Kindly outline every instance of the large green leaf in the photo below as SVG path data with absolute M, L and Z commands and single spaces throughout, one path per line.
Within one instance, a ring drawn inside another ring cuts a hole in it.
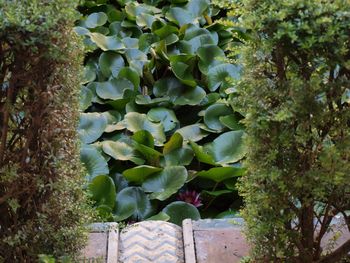
M 101 71 L 104 76 L 108 77 L 112 74 L 113 77 L 117 77 L 120 71 L 124 66 L 125 65 L 123 57 L 119 54 L 111 51 L 107 51 L 102 53 L 99 58 L 99 66 Z
M 106 36 L 100 33 L 90 33 L 90 37 L 93 42 L 100 48 L 104 51 L 108 51 L 109 50 L 114 51 L 123 49 L 125 47 L 121 40 L 119 39 L 117 35 L 110 36 Z
M 242 168 L 232 167 L 215 167 L 205 171 L 204 170 L 197 173 L 196 176 L 206 178 L 214 181 L 219 183 L 227 179 L 239 176 L 243 175 L 242 174 Z
M 114 183 L 112 179 L 107 175 L 101 175 L 97 176 L 92 180 L 88 186 L 89 191 L 91 194 L 92 198 L 96 203 L 98 205 L 106 205 L 113 209 L 115 205 L 116 192 Z
M 196 87 L 197 84 L 195 78 L 194 79 L 193 69 L 195 61 L 194 57 L 190 55 L 175 55 L 170 57 L 170 65 L 173 72 L 178 79 L 183 83 L 187 85 L 192 87 Z
M 128 49 L 125 51 L 125 55 L 130 67 L 137 72 L 139 76 L 142 76 L 143 72 L 143 68 L 145 64 L 149 62 L 146 54 L 138 49 L 134 48 L 130 49 Z
M 97 140 L 103 133 L 107 125 L 107 121 L 106 117 L 102 114 L 98 113 L 82 113 L 80 116 L 80 120 L 78 129 L 78 133 L 82 142 L 87 143 L 91 143 Z
M 140 184 L 142 183 L 151 175 L 162 170 L 162 168 L 145 165 L 141 165 L 141 166 L 134 167 L 123 171 L 123 176 L 130 182 L 132 182 Z
M 112 110 L 110 111 L 105 112 L 102 114 L 106 117 L 107 121 L 107 125 L 105 131 L 106 132 L 108 133 L 111 132 L 118 130 L 119 130 L 119 126 L 118 123 L 121 119 L 121 114 L 117 111 Z
M 174 150 L 164 155 L 164 165 L 169 166 L 184 165 L 188 165 L 192 162 L 194 155 L 192 149 L 183 147 Z
M 167 154 L 172 151 L 182 147 L 183 141 L 183 137 L 178 133 L 174 133 L 168 141 L 168 142 L 164 144 L 163 150 L 163 154 Z
M 91 180 L 98 175 L 100 175 L 109 174 L 109 170 L 108 165 L 106 160 L 102 155 L 96 148 L 96 147 L 89 145 L 83 145 L 80 152 L 80 157 L 81 161 L 84 165 L 88 173 L 88 179 Z
M 135 132 L 132 137 L 132 139 L 136 142 L 140 144 L 142 144 L 149 147 L 153 149 L 154 147 L 154 139 L 152 135 L 149 131 L 145 130 L 142 130 Z
M 96 92 L 99 97 L 103 99 L 115 100 L 122 99 L 124 98 L 127 91 L 128 90 L 130 91 L 129 92 L 134 90 L 134 86 L 133 85 L 129 80 L 121 78 L 121 79 L 112 78 L 111 80 L 104 82 L 95 82 L 96 88 Z
M 242 138 L 244 133 L 242 130 L 227 132 L 222 134 L 218 137 L 210 144 L 206 145 L 206 149 L 211 152 L 213 156 L 217 163 L 221 164 L 232 163 L 236 162 L 240 160 L 245 156 L 246 152 L 245 146 L 244 146 Z
M 179 122 L 173 110 L 161 107 L 157 107 L 159 108 L 152 108 L 147 114 L 148 119 L 152 121 L 153 122 L 161 123 L 163 125 L 164 129 L 165 132 L 173 130 L 177 125 Z
M 200 70 L 203 74 L 207 74 L 209 69 L 213 67 L 218 65 L 223 64 L 225 57 L 224 51 L 216 45 L 206 45 L 198 48 L 197 52 L 198 58 L 199 56 L 200 60 L 198 64 Z
M 147 192 L 151 193 L 150 198 L 159 200 L 164 201 L 179 190 L 183 186 L 186 181 L 187 177 L 187 171 L 185 167 L 181 166 L 171 166 L 169 167 L 165 167 L 164 170 L 153 175 L 146 179 L 142 185 L 142 188 Z
M 82 86 L 80 96 L 79 105 L 81 110 L 85 110 L 89 107 L 91 106 L 94 95 L 92 91 L 86 87 L 84 86 Z
M 228 106 L 226 104 L 220 103 L 215 103 L 207 108 L 205 112 L 204 118 L 204 122 L 210 129 L 217 130 L 221 130 L 226 127 L 220 122 L 219 118 L 227 115 L 232 114 L 232 109 Z
M 123 78 L 128 80 L 133 83 L 133 84 L 136 90 L 139 87 L 140 83 L 140 77 L 138 73 L 134 70 L 129 67 L 123 67 L 125 68 L 121 68 L 118 75 L 118 78 Z
M 140 187 L 128 187 L 118 192 L 116 200 L 116 204 L 114 213 L 114 217 L 116 221 L 121 221 L 126 219 L 131 216 L 137 220 L 142 220 L 148 217 L 152 211 L 151 203 L 144 192 Z
M 240 123 L 240 119 L 242 119 L 238 117 L 237 114 L 230 114 L 232 115 L 228 115 L 219 117 L 220 122 L 227 127 L 232 130 L 244 130 L 244 125 Z
M 191 141 L 195 142 L 199 141 L 205 137 L 209 134 L 205 131 L 201 129 L 199 124 L 193 124 L 181 128 L 175 131 L 178 133 L 183 137 L 184 141 Z
M 134 162 L 136 164 L 140 165 L 144 163 L 144 160 L 139 157 L 135 151 L 133 147 L 124 142 L 119 141 L 113 142 L 115 141 L 105 141 L 102 143 L 103 147 L 103 151 L 110 156 L 117 160 L 128 161 Z
M 148 221 L 168 221 L 170 218 L 167 214 L 161 211 L 162 212 L 160 212 L 157 214 L 153 216 L 146 219 Z
M 240 76 L 240 67 L 232 64 L 219 64 L 219 65 L 212 67 L 208 72 L 208 87 L 210 91 L 214 91 L 216 90 L 220 87 L 223 89 L 230 87 L 233 80 L 238 80 Z
M 215 161 L 214 157 L 213 157 L 211 152 L 207 151 L 204 147 L 197 144 L 193 141 L 190 141 L 190 144 L 196 156 L 197 160 L 203 163 L 212 164 L 210 165 L 215 165 L 216 162 Z
M 162 124 L 153 123 L 148 119 L 146 114 L 142 114 L 135 112 L 130 112 L 125 115 L 124 119 L 126 126 L 127 129 L 133 132 L 136 132 L 142 130 L 146 130 L 150 132 L 153 136 L 155 140 L 155 145 L 159 146 L 163 145 L 164 141 L 166 140 Z
M 107 21 L 107 17 L 108 18 L 106 14 L 102 12 L 97 12 L 99 13 L 93 13 L 88 16 L 85 22 L 86 27 L 89 28 L 96 28 L 96 27 L 104 25 Z
M 199 220 L 200 218 L 200 214 L 196 207 L 191 204 L 183 202 L 184 201 L 178 201 L 168 204 L 163 210 L 163 212 L 170 216 L 170 218 L 169 222 L 182 226 L 182 221 L 185 219 Z

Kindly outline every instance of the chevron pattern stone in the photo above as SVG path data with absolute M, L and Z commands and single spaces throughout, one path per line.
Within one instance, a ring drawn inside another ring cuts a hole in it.
M 182 231 L 181 227 L 178 226 L 171 223 L 159 221 L 143 221 L 145 222 L 140 222 L 127 227 L 121 231 L 119 239 L 119 257 L 118 261 L 121 263 L 184 263 L 184 259 Z

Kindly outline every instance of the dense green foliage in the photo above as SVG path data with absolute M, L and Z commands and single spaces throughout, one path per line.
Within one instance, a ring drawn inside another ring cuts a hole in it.
M 247 174 L 241 181 L 241 192 L 245 199 L 246 206 L 244 213 L 248 229 L 248 236 L 254 247 L 254 259 L 258 262 L 336 262 L 350 250 L 350 239 L 334 252 L 319 248 L 326 232 L 332 231 L 331 223 L 337 214 L 345 219 L 347 226 L 350 230 L 350 182 L 349 177 L 350 161 L 350 5 L 348 0 L 314 0 L 310 1 L 298 0 L 244 0 L 241 8 L 243 25 L 250 32 L 250 36 L 243 50 L 244 72 L 234 103 L 245 115 L 248 151 L 246 164 Z M 340 234 L 335 232 L 334 237 Z
M 79 116 L 80 69 L 82 61 L 82 53 L 80 43 L 72 29 L 78 14 L 75 10 L 78 1 L 57 0 L 53 1 L 34 0 L 28 1 L 14 1 L 0 0 L 0 216 L 0 262 L 37 262 L 38 254 L 45 253 L 59 257 L 66 254 L 75 254 L 84 245 L 85 235 L 84 226 L 90 219 L 91 210 L 82 189 L 83 175 L 78 153 L 76 128 Z
M 143 220 L 155 215 L 152 219 L 158 218 L 177 223 L 181 222 L 180 214 L 195 219 L 200 216 L 196 207 L 201 203 L 196 193 L 200 193 L 204 205 L 198 208 L 202 217 L 231 217 L 240 204 L 235 184 L 237 177 L 242 175 L 244 170 L 239 163 L 246 153 L 242 145 L 243 126 L 238 122 L 243 117 L 232 108 L 228 100 L 229 95 L 234 92 L 235 83 L 239 78 L 240 66 L 228 63 L 224 50 L 239 44 L 240 30 L 215 22 L 225 15 L 225 11 L 215 7 L 207 0 L 107 1 L 87 1 L 79 9 L 84 16 L 75 30 L 85 37 L 86 54 L 85 63 L 85 79 L 83 84 L 81 106 L 85 112 L 81 116 L 79 132 L 83 143 L 81 158 L 88 171 L 89 188 L 97 208 L 106 220 Z

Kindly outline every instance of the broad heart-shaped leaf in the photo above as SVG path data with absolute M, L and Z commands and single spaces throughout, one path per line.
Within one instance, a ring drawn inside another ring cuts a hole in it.
M 201 171 L 196 174 L 196 176 L 206 178 L 214 181 L 218 183 L 230 178 L 231 178 L 243 175 L 242 174 L 242 169 L 244 168 L 232 167 L 214 167 L 216 168 L 212 168 L 206 171 Z
M 217 45 L 218 41 L 218 37 L 216 33 L 215 32 L 213 33 L 205 29 L 192 24 L 189 24 L 187 28 L 182 42 L 185 44 L 185 50 L 188 51 L 183 53 L 188 53 L 192 54 L 196 53 L 199 48 L 203 46 L 210 45 Z M 181 47 L 180 50 L 182 50 Z
M 191 12 L 192 16 L 197 17 L 198 17 L 202 16 L 205 11 L 209 8 L 210 2 L 209 0 L 190 0 L 187 4 L 185 8 L 190 12 Z
M 214 165 L 216 164 L 215 160 L 211 153 L 212 152 L 206 151 L 204 147 L 197 144 L 193 141 L 190 141 L 190 144 L 193 150 L 198 161 L 209 164 Z
M 152 121 L 153 122 L 162 123 L 165 132 L 173 130 L 177 125 L 179 122 L 173 110 L 168 109 L 166 108 L 161 107 L 157 108 L 152 108 L 147 114 L 148 119 Z
M 115 205 L 116 192 L 114 183 L 112 179 L 107 175 L 101 175 L 97 176 L 92 180 L 88 186 L 89 191 L 92 195 L 92 199 L 98 204 L 96 205 L 106 205 L 113 209 Z
M 164 158 L 165 166 L 184 165 L 188 165 L 192 162 L 194 155 L 192 149 L 183 147 L 184 148 L 179 148 L 172 151 L 164 155 Z
M 162 170 L 162 168 L 145 165 L 141 165 L 141 166 L 134 167 L 123 171 L 123 175 L 129 182 L 133 182 L 139 184 L 141 184 L 151 175 Z
M 116 200 L 116 204 L 114 213 L 114 217 L 116 221 L 121 221 L 131 216 L 137 220 L 142 220 L 148 217 L 152 211 L 151 203 L 144 192 L 140 187 L 128 187 L 118 192 Z
M 110 110 L 112 111 L 107 111 L 103 113 L 107 120 L 107 126 L 105 130 L 105 132 L 109 133 L 114 131 L 119 130 L 118 123 L 121 119 L 121 114 L 117 111 Z
M 139 157 L 136 153 L 133 147 L 124 142 L 116 141 L 117 142 L 111 141 L 103 141 L 102 143 L 103 147 L 103 151 L 110 156 L 117 160 L 127 161 L 128 160 L 138 165 L 144 164 L 144 160 L 140 158 Z
M 92 100 L 94 96 L 93 92 L 91 90 L 84 86 L 82 86 L 80 95 L 79 106 L 81 110 L 85 110 L 92 104 Z
M 186 181 L 187 177 L 187 171 L 185 167 L 181 166 L 171 166 L 169 167 L 165 167 L 164 170 L 153 175 L 146 179 L 142 185 L 142 188 L 147 192 L 151 193 L 150 198 L 153 199 L 157 199 L 163 201 L 165 200 L 175 193 L 183 186 Z
M 232 64 L 228 64 L 226 63 L 224 64 L 220 64 L 216 66 L 211 68 L 208 72 L 208 87 L 210 91 L 214 91 L 218 89 L 220 86 L 223 90 L 229 87 L 233 80 L 238 80 L 240 76 L 240 72 L 241 68 L 238 66 Z
M 110 51 L 112 51 L 124 49 L 125 47 L 121 40 L 119 39 L 117 35 L 110 36 L 106 36 L 102 34 L 98 33 L 90 33 L 90 37 L 93 42 L 100 48 L 104 51 L 112 50 Z
M 152 44 L 159 41 L 160 39 L 157 35 L 150 33 L 145 33 L 141 35 L 139 39 L 139 49 L 144 52 L 147 53 L 151 47 L 151 43 Z
M 135 102 L 140 105 L 146 105 L 150 107 L 154 107 L 154 106 L 166 103 L 169 101 L 169 97 L 156 98 L 152 99 L 150 96 L 146 95 L 137 95 L 136 98 Z
M 198 86 L 194 87 L 187 87 L 183 84 L 176 78 L 172 77 L 163 78 L 155 82 L 153 92 L 156 97 L 169 97 L 171 102 L 175 105 L 198 105 L 205 96 L 206 92 L 202 88 Z
M 244 146 L 242 138 L 244 133 L 241 129 L 237 131 L 233 131 L 227 132 L 222 134 L 218 137 L 211 143 L 205 145 L 205 150 L 209 151 L 214 158 L 217 164 L 221 164 L 234 163 L 240 160 L 245 156 L 246 152 L 245 146 Z
M 145 145 L 138 143 L 135 140 L 133 143 L 133 147 L 144 156 L 145 159 L 151 164 L 157 165 L 160 155 L 161 157 L 162 155 L 163 154 L 154 149 Z
M 124 67 L 120 69 L 118 76 L 118 78 L 123 78 L 127 79 L 131 82 L 132 82 L 136 90 L 139 87 L 140 83 L 140 77 L 136 71 L 129 67 Z
M 189 86 L 194 87 L 197 85 L 196 81 L 193 76 L 193 69 L 195 61 L 195 57 L 191 55 L 175 55 L 170 57 L 170 65 L 173 72 L 178 79 L 183 83 Z
M 198 58 L 199 56 L 200 60 L 198 64 L 200 70 L 203 74 L 207 74 L 209 69 L 213 67 L 223 63 L 225 56 L 224 51 L 221 49 L 216 45 L 206 45 L 198 48 L 197 52 Z
M 149 147 L 153 149 L 154 147 L 154 139 L 152 135 L 149 131 L 145 130 L 142 130 L 135 132 L 132 137 L 132 139 L 136 142 L 140 144 L 142 144 Z
M 191 141 L 195 142 L 199 141 L 205 137 L 208 136 L 208 132 L 205 131 L 201 129 L 199 124 L 193 124 L 181 128 L 175 131 L 178 133 L 182 136 L 184 141 Z
M 191 204 L 181 201 L 176 201 L 167 205 L 162 211 L 168 215 L 170 216 L 170 218 L 169 222 L 182 226 L 182 221 L 185 219 L 199 220 L 200 218 L 200 214 L 197 208 Z
M 221 123 L 219 119 L 221 116 L 225 116 L 233 113 L 231 107 L 227 106 L 226 104 L 220 103 L 215 103 L 207 108 L 205 111 L 204 118 L 204 123 L 211 129 L 220 131 L 221 130 L 225 128 L 225 126 Z
M 170 218 L 170 216 L 169 216 L 165 213 L 161 211 L 162 212 L 160 212 L 157 214 L 146 219 L 146 221 L 168 221 Z
M 81 113 L 80 118 L 79 126 L 78 129 L 78 133 L 82 142 L 87 143 L 91 143 L 97 140 L 103 133 L 107 125 L 107 121 L 106 117 L 102 114 L 98 113 Z
M 160 146 L 162 146 L 165 140 L 166 140 L 162 124 L 157 124 L 152 122 L 148 119 L 146 114 L 142 114 L 135 112 L 130 112 L 125 115 L 124 119 L 126 126 L 126 127 L 129 131 L 136 132 L 142 130 L 146 130 L 150 132 L 153 136 L 155 140 L 155 145 Z
M 164 144 L 163 150 L 163 154 L 167 154 L 172 151 L 176 149 L 181 148 L 183 143 L 183 137 L 178 133 L 174 133 L 168 141 L 168 142 Z
M 145 64 L 149 62 L 146 54 L 138 49 L 133 48 L 131 49 L 126 49 L 125 54 L 125 55 L 130 67 L 137 72 L 139 76 L 142 76 L 143 72 L 143 68 Z
M 240 120 L 241 119 L 237 117 L 237 114 L 230 114 L 232 115 L 223 116 L 219 117 L 220 122 L 227 127 L 232 130 L 244 130 L 244 125 L 239 122 Z
M 82 163 L 83 163 L 88 173 L 88 180 L 90 181 L 95 177 L 98 175 L 102 175 L 109 174 L 109 170 L 108 165 L 106 160 L 102 155 L 94 146 L 88 145 L 83 145 L 80 152 L 80 159 Z
M 120 71 L 124 66 L 125 65 L 123 57 L 119 54 L 111 51 L 106 51 L 108 52 L 102 52 L 102 53 L 99 58 L 99 66 L 101 71 L 104 76 L 108 77 L 112 74 L 113 77 L 117 77 Z
M 96 28 L 96 27 L 104 25 L 107 21 L 107 17 L 108 18 L 106 14 L 102 12 L 97 12 L 99 13 L 93 13 L 88 16 L 85 22 L 86 27 L 89 28 Z
M 172 22 L 179 25 L 181 27 L 186 24 L 188 24 L 195 23 L 196 19 L 190 12 L 182 8 L 178 7 L 171 7 L 166 15 L 167 18 Z
M 125 95 L 126 90 L 134 91 L 134 86 L 129 80 L 122 78 L 119 79 L 113 78 L 108 81 L 104 82 L 94 82 L 96 86 L 96 92 L 99 97 L 103 99 L 115 100 L 122 99 L 126 96 Z

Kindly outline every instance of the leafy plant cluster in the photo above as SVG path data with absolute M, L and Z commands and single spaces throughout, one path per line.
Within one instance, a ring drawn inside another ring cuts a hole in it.
M 86 51 L 85 66 L 85 78 L 82 89 L 81 109 L 85 112 L 81 114 L 79 130 L 82 142 L 81 158 L 88 171 L 89 188 L 97 209 L 106 220 L 129 220 L 162 219 L 181 224 L 182 218 L 216 217 L 233 216 L 240 203 L 235 184 L 237 178 L 245 172 L 239 163 L 246 153 L 241 141 L 245 129 L 239 121 L 244 117 L 231 106 L 229 97 L 234 93 L 241 69 L 239 65 L 228 63 L 224 48 L 240 44 L 239 38 L 233 38 L 233 34 L 242 34 L 240 30 L 214 21 L 226 15 L 224 11 L 215 7 L 207 0 L 158 0 L 130 1 L 126 0 L 106 1 L 87 1 L 79 8 L 83 16 L 75 30 L 84 37 Z
M 350 177 L 350 37 L 350 6 L 348 1 L 338 0 L 334 1 L 314 0 L 310 1 L 296 0 L 273 1 L 269 0 L 244 0 L 241 10 L 243 25 L 249 32 L 249 39 L 243 47 L 244 69 L 242 80 L 237 89 L 238 95 L 234 99 L 234 104 L 245 113 L 247 152 L 246 166 L 248 174 L 241 179 L 241 193 L 245 198 L 246 207 L 243 213 L 248 229 L 247 234 L 253 246 L 253 262 L 339 262 L 350 250 L 350 239 L 336 247 L 331 243 L 339 236 L 350 230 Z M 344 233 L 339 233 L 334 227 L 335 222 L 341 222 Z M 332 236 L 326 243 L 326 232 Z
M 76 128 L 79 118 L 79 100 L 82 54 L 81 43 L 72 29 L 78 13 L 76 11 L 77 1 L 67 1 L 63 0 L 51 1 L 34 0 L 30 1 L 14 1 L 0 0 L 0 215 L 0 262 L 37 262 L 38 254 L 45 253 L 59 257 L 66 254 L 73 256 L 84 244 L 85 236 L 85 224 L 91 220 L 91 209 L 88 204 L 88 200 L 82 189 L 83 181 L 82 166 L 80 162 Z

